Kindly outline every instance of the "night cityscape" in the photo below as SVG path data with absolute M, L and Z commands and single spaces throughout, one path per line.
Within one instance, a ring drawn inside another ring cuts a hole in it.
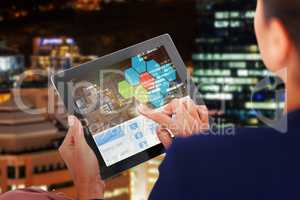
M 275 103 L 272 92 L 266 91 L 251 96 L 251 91 L 260 80 L 267 76 L 272 76 L 266 69 L 261 59 L 254 33 L 253 22 L 256 0 L 183 0 L 20 0 L 0 1 L 0 189 L 0 193 L 19 188 L 34 186 L 50 191 L 54 190 L 75 197 L 75 193 L 72 181 L 64 163 L 58 154 L 57 150 L 67 131 L 66 113 L 61 113 L 62 105 L 52 88 L 48 86 L 48 73 L 70 68 L 140 42 L 165 33 L 170 34 L 184 61 L 208 108 L 215 111 L 223 123 L 239 126 L 261 126 L 253 108 L 269 116 L 273 116 L 275 108 L 283 106 Z M 158 157 L 123 173 L 107 182 L 105 197 L 110 200 L 146 200 L 158 176 L 157 168 L 164 157 Z M 20 96 L 28 108 L 46 108 L 51 104 L 53 108 L 42 115 L 29 114 L 17 106 L 14 100 L 16 95 Z M 17 93 L 14 89 L 21 76 L 24 80 L 21 85 L 22 91 Z M 32 72 L 36 69 L 42 70 L 47 76 L 36 75 Z

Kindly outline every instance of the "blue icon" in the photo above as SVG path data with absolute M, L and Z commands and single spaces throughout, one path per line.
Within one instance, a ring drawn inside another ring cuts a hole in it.
M 131 130 L 137 130 L 138 128 L 138 124 L 139 123 L 135 122 L 129 125 L 129 126 Z
M 140 74 L 146 71 L 146 63 L 143 58 L 139 56 L 134 56 L 136 57 L 132 57 L 131 61 L 132 63 L 132 67 Z
M 169 81 L 172 81 L 176 80 L 176 70 L 170 66 L 166 68 L 163 73 L 165 78 Z
M 152 123 L 148 125 L 148 127 L 150 130 L 152 134 L 156 134 L 156 129 L 158 126 L 156 123 L 152 122 L 150 122 Z
M 160 99 L 159 99 L 151 102 L 152 105 L 156 108 L 158 108 L 164 105 L 165 103 L 165 102 L 164 98 Z
M 166 78 L 162 78 L 157 80 L 156 81 L 156 87 L 160 89 L 160 93 L 165 96 L 167 93 L 170 86 L 170 82 L 165 79 Z
M 158 108 L 164 105 L 164 97 L 160 91 L 160 88 L 157 88 L 155 89 L 151 91 L 150 90 L 149 96 L 149 100 L 152 105 L 156 108 Z
M 158 63 L 154 60 L 151 60 L 147 61 L 147 72 L 149 72 L 153 77 L 158 78 L 156 77 L 160 76 L 161 73 L 160 64 Z
M 107 143 L 111 142 L 120 138 L 124 136 L 125 135 L 123 129 L 121 127 L 118 127 L 114 128 L 104 133 L 100 133 L 95 139 L 98 146 L 103 145 Z
M 139 147 L 142 149 L 149 147 L 148 146 L 148 145 L 147 141 L 142 141 L 144 142 L 139 143 Z
M 143 136 L 142 132 L 137 132 L 134 136 L 136 137 L 134 138 L 138 140 L 142 138 L 143 138 Z
M 140 80 L 138 72 L 137 72 L 132 68 L 128 68 L 130 69 L 125 70 L 125 78 L 130 85 L 135 86 L 139 84 L 140 82 Z

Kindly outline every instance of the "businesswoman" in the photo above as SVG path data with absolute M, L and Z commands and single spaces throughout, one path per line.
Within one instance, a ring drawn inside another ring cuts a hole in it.
M 283 76 L 281 72 L 277 74 L 284 80 L 288 95 L 286 102 L 286 114 L 288 125 L 288 130 L 286 134 L 282 134 L 271 128 L 258 128 L 254 129 L 246 128 L 234 130 L 235 135 L 216 136 L 208 126 L 208 113 L 206 109 L 196 105 L 191 101 L 174 100 L 161 112 L 152 111 L 144 106 L 139 107 L 140 113 L 162 125 L 157 130 L 158 136 L 167 149 L 166 157 L 159 169 L 159 177 L 148 199 L 155 200 L 163 200 L 168 199 L 177 200 L 214 200 L 225 199 L 229 200 L 288 199 L 300 199 L 300 191 L 299 187 L 300 171 L 300 78 L 300 0 L 258 0 L 255 21 L 256 35 L 263 59 L 269 70 L 276 73 L 285 69 L 287 77 Z M 77 119 L 69 116 L 70 129 L 64 142 L 60 148 L 60 152 L 72 175 L 78 194 L 78 198 L 83 200 L 104 198 L 105 182 L 101 180 L 99 169 L 95 155 L 86 143 L 84 138 L 81 124 Z M 31 199 L 32 191 L 15 191 L 3 195 L 0 199 Z M 175 136 L 175 140 L 170 136 L 168 128 Z M 18 192 L 23 192 L 21 197 L 16 198 Z M 172 119 L 171 115 L 176 113 L 176 120 Z M 43 193 L 42 196 L 50 195 L 50 193 Z

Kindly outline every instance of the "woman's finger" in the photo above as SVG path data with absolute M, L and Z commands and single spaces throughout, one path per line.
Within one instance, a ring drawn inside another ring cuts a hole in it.
M 191 116 L 192 118 L 192 122 L 191 122 L 192 124 L 201 123 L 201 120 L 199 114 L 197 110 L 197 105 L 189 98 L 185 100 L 184 103 L 186 109 Z
M 209 122 L 209 115 L 207 107 L 205 105 L 202 105 L 198 106 L 198 107 L 197 111 L 199 115 L 202 122 L 203 123 L 208 124 Z
M 77 117 L 75 117 L 71 115 L 69 116 L 68 117 L 68 123 L 69 127 L 68 131 L 60 148 L 61 151 L 63 147 L 70 146 L 74 145 L 74 135 L 73 137 L 74 133 L 75 129 L 76 129 L 74 125 L 75 125 L 75 118 Z
M 146 117 L 161 125 L 168 127 L 174 126 L 173 125 L 173 121 L 171 117 L 166 114 L 165 113 L 153 110 L 144 105 L 140 105 L 138 108 L 139 112 Z
M 201 119 L 201 122 L 199 127 L 198 128 L 198 132 L 200 132 L 207 131 L 209 128 L 209 116 L 208 111 L 206 107 L 207 106 L 198 106 L 197 108 L 197 112 L 198 112 Z
M 76 129 L 74 133 L 75 140 L 77 147 L 78 150 L 81 151 L 81 149 L 85 149 L 87 144 L 84 136 L 83 125 L 82 127 L 81 121 L 76 118 L 76 120 L 75 125 Z
M 179 99 L 174 99 L 164 107 L 162 112 L 170 116 L 171 118 L 172 116 L 172 115 L 176 113 L 177 108 L 179 104 Z
M 157 129 L 157 135 L 159 139 L 166 149 L 170 147 L 172 143 L 172 138 L 168 131 L 165 128 L 159 127 Z
M 175 121 L 177 122 L 175 122 L 178 126 L 179 127 L 177 131 L 176 130 L 176 134 L 178 134 L 178 136 L 186 136 L 190 135 L 189 128 L 189 121 L 187 120 L 190 120 L 188 116 L 188 113 L 185 107 L 184 102 L 180 100 L 177 107 L 177 110 L 175 118 L 176 118 Z

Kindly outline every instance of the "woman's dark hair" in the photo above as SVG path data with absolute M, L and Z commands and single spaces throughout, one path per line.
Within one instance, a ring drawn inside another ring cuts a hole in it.
M 300 11 L 299 13 L 300 7 L 300 0 L 262 0 L 264 5 L 265 14 L 268 20 L 269 19 L 273 18 L 278 18 L 284 25 L 289 33 L 291 38 L 296 44 L 296 45 L 300 52 Z

